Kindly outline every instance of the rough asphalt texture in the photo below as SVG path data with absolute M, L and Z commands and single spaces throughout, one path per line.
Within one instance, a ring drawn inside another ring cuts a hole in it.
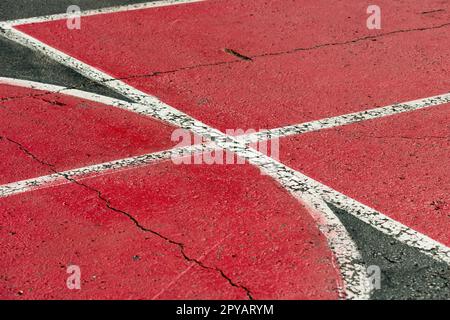
M 375 292 L 373 299 L 450 299 L 450 271 L 448 267 L 384 235 L 330 204 L 329 205 L 345 225 L 361 251 L 365 262 L 369 265 L 379 265 L 382 270 L 382 289 Z M 52 61 L 45 57 L 19 45 L 13 43 L 0 37 L 0 76 L 44 82 L 81 89 L 115 97 L 121 96 L 81 76 L 77 73 Z M 0 20 L 7 20 L 65 12 L 67 7 L 74 4 L 78 5 L 84 10 L 122 4 L 138 3 L 143 1 L 97 0 L 51 0 L 31 1 L 3 0 L 0 4 Z

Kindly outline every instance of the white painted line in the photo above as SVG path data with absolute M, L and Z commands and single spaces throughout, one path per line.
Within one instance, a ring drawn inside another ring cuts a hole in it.
M 244 142 L 248 143 L 265 140 L 273 138 L 280 138 L 292 135 L 300 134 L 341 126 L 394 115 L 421 109 L 437 106 L 450 103 L 450 93 L 445 93 L 445 94 L 387 106 L 338 116 L 299 124 L 261 131 L 241 138 Z
M 115 106 L 119 104 L 124 105 L 128 104 L 132 110 L 131 103 L 125 101 L 89 92 L 56 85 L 14 78 L 0 77 L 0 85 L 7 85 L 33 89 L 37 90 L 44 91 L 43 95 L 50 93 L 60 93 L 71 96 L 104 104 L 106 105 Z
M 307 205 L 320 230 L 326 237 L 329 244 L 337 259 L 344 280 L 345 290 L 345 296 L 349 299 L 366 299 L 371 293 L 366 285 L 367 281 L 365 268 L 360 259 L 360 255 L 356 246 L 339 220 L 323 201 L 324 200 L 331 203 L 382 232 L 401 242 L 413 247 L 437 260 L 450 264 L 450 249 L 444 245 L 388 217 L 383 214 L 320 183 L 311 178 L 280 163 L 254 150 L 239 143 L 230 143 L 228 148 L 254 165 L 276 180 L 294 196 Z M 101 174 L 110 174 L 119 170 L 125 170 L 167 159 L 175 155 L 185 156 L 190 152 L 198 152 L 210 150 L 215 148 L 206 149 L 204 145 L 169 150 L 147 155 L 120 160 L 73 170 L 61 173 L 9 184 L 0 187 L 0 197 L 4 197 L 41 188 L 53 186 L 70 182 L 62 178 L 79 176 L 83 179 L 94 178 Z M 97 174 L 95 176 L 89 175 L 93 173 Z M 54 184 L 55 180 L 59 184 Z
M 184 4 L 206 1 L 204 0 L 163 0 L 161 1 L 156 1 L 141 3 L 126 5 L 118 6 L 89 10 L 81 11 L 80 16 L 89 16 L 112 13 L 130 11 L 153 8 L 161 7 Z M 60 13 L 62 14 L 57 14 L 34 17 L 14 20 L 4 21 L 5 24 L 8 24 L 13 26 L 27 24 L 44 22 L 65 19 L 72 17 L 66 13 Z
M 266 173 L 281 183 L 300 201 L 305 204 L 317 224 L 319 229 L 324 235 L 335 257 L 344 282 L 343 286 L 339 286 L 341 298 L 352 299 L 370 299 L 370 290 L 367 286 L 368 281 L 365 267 L 358 249 L 343 225 L 326 204 L 319 197 L 297 191 L 283 184 L 278 175 L 269 169 Z M 170 159 L 176 157 L 184 157 L 201 152 L 210 151 L 216 148 L 214 144 L 207 145 L 203 144 L 168 150 L 104 163 L 85 167 L 12 183 L 0 186 L 0 198 L 62 185 L 72 183 L 75 178 L 80 181 L 136 168 Z M 241 145 L 235 145 L 234 149 L 238 155 L 252 160 L 255 152 Z M 259 165 L 255 162 L 250 161 L 251 163 Z M 265 157 L 271 162 L 271 158 Z
M 70 170 L 30 179 L 15 182 L 0 186 L 0 198 L 7 197 L 30 191 L 72 183 L 69 179 L 77 178 L 77 182 L 94 176 L 97 177 L 144 166 L 151 164 L 178 157 L 184 157 L 214 149 L 212 147 L 204 145 L 195 145 L 167 150 L 128 158 L 117 160 Z
M 343 228 L 341 222 L 323 200 L 319 197 L 314 197 L 309 194 L 303 193 L 288 189 L 294 197 L 305 204 L 316 223 L 320 231 L 325 235 L 329 247 L 334 254 L 340 273 L 343 274 L 343 287 L 338 282 L 338 287 L 340 287 L 341 298 L 351 300 L 369 300 L 372 292 L 368 279 L 367 268 L 357 247 L 345 228 Z

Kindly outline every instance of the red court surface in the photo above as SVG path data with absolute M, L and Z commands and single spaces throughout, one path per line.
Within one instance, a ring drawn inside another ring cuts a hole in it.
M 0 298 L 175 299 L 338 299 L 343 281 L 336 259 L 309 211 L 283 187 L 251 165 L 179 165 L 166 161 L 135 168 L 79 178 L 82 184 L 69 183 L 0 198 L 1 237 Z M 205 1 L 204 2 L 82 17 L 82 30 L 69 30 L 65 20 L 17 26 L 17 29 L 136 88 L 217 129 L 269 129 L 442 94 L 449 91 L 450 57 L 450 28 L 440 27 L 450 19 L 450 4 L 437 1 L 400 3 L 385 0 L 378 3 L 383 9 L 383 29 L 376 31 L 366 29 L 366 1 L 337 1 L 333 8 L 328 1 Z M 450 177 L 449 104 L 437 107 L 281 139 L 281 162 L 331 187 L 448 246 Z M 21 97 L 0 102 L 0 174 L 0 185 L 61 171 L 173 148 L 177 144 L 170 139 L 174 126 L 110 106 L 64 95 L 0 84 L 0 98 Z M 69 291 L 65 285 L 66 269 L 69 264 L 79 265 L 83 273 L 82 291 Z M 252 59 L 241 59 L 226 52 L 228 48 Z M 442 11 L 425 13 L 438 6 Z
M 450 162 L 450 105 L 446 104 L 435 108 L 368 121 L 353 125 L 296 136 L 283 138 L 280 143 L 281 149 L 280 154 L 282 162 L 381 212 L 445 244 L 450 246 Z
M 422 14 L 424 6 L 416 1 L 407 6 L 382 0 L 384 26 L 382 32 L 368 30 L 366 26 L 366 13 L 367 3 L 363 1 L 338 3 L 331 11 L 329 1 L 310 2 L 276 1 L 269 4 L 265 1 L 209 1 L 199 3 L 84 17 L 82 30 L 67 30 L 66 20 L 20 26 L 17 28 L 70 55 L 161 99 L 165 102 L 221 130 L 240 128 L 270 128 L 333 116 L 383 105 L 426 97 L 446 92 L 450 84 L 447 74 L 450 70 L 450 47 L 441 45 L 450 37 L 448 28 L 400 32 L 375 39 L 368 39 L 343 46 L 338 44 L 355 39 L 402 30 L 432 27 L 447 22 L 450 10 L 433 14 Z M 227 47 L 254 58 L 253 62 L 240 60 L 224 51 Z M 312 50 L 290 52 L 295 48 L 313 48 Z M 442 7 L 446 5 L 437 1 L 427 4 Z
M 38 158 L 54 166 L 54 170 L 61 171 L 152 152 L 169 149 L 177 143 L 170 140 L 174 127 L 153 119 L 113 107 L 87 100 L 65 95 L 7 85 L 0 85 L 0 98 L 19 97 L 0 102 L 0 136 L 5 138 L 0 140 L 0 155 L 2 159 L 0 166 L 0 185 L 52 173 L 48 166 L 44 166 L 33 160 L 14 144 L 6 140 L 7 137 L 20 144 Z
M 338 295 L 339 272 L 333 266 L 333 258 L 325 240 L 306 209 L 267 176 L 261 176 L 258 169 L 249 165 L 176 165 L 169 161 L 145 167 L 83 180 L 84 184 L 101 191 L 103 197 L 111 200 L 111 206 L 131 214 L 143 228 L 152 229 L 176 243 L 183 243 L 185 254 L 212 269 L 205 269 L 184 259 L 178 246 L 138 227 L 127 217 L 122 214 L 108 209 L 95 191 L 78 185 L 70 184 L 0 199 L 0 214 L 3 221 L 1 255 L 1 298 L 84 298 L 231 299 L 247 299 L 247 292 L 238 286 L 246 287 L 254 299 L 336 299 Z M 66 267 L 72 263 L 80 266 L 83 271 L 82 290 L 75 293 L 65 288 Z M 216 268 L 220 269 L 235 285 L 230 284 Z

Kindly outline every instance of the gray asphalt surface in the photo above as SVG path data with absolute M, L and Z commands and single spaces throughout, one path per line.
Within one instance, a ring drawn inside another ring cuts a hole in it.
M 447 265 L 439 263 L 414 249 L 404 245 L 374 229 L 345 212 L 329 204 L 330 208 L 336 213 L 346 227 L 359 248 L 367 265 L 378 265 L 382 271 L 381 289 L 374 292 L 373 299 L 450 299 L 450 270 Z M 118 94 L 85 78 L 74 71 L 58 64 L 42 55 L 0 37 L 0 76 L 30 80 L 71 87 L 119 98 L 123 98 Z M 0 5 L 0 20 L 6 20 L 66 12 L 68 5 L 79 5 L 84 10 L 123 4 L 139 3 L 145 1 L 97 0 L 1 0 Z
M 337 208 L 330 203 L 329 206 L 345 226 L 358 247 L 367 266 L 378 266 L 381 270 L 381 286 L 379 290 L 375 290 L 372 299 L 380 300 L 393 299 L 450 299 L 450 269 L 448 265 L 441 263 L 426 255 L 419 252 L 415 249 L 403 244 L 392 238 L 378 231 L 344 211 Z

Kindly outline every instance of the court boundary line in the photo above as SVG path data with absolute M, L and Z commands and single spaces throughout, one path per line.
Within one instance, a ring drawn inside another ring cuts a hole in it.
M 66 87 L 58 85 L 22 79 L 7 77 L 0 77 L 0 85 L 5 85 L 14 86 L 42 91 L 45 93 L 39 94 L 33 94 L 16 97 L 7 98 L 6 100 L 11 100 L 21 98 L 31 97 L 50 94 L 56 94 L 60 93 L 66 95 L 78 98 L 92 101 L 107 105 L 112 106 L 127 104 L 133 104 L 124 100 L 118 99 L 88 91 L 81 90 L 69 87 Z M 133 107 L 129 109 L 132 111 Z
M 85 179 L 98 177 L 143 167 L 174 158 L 190 156 L 211 150 L 214 150 L 214 147 L 204 144 L 169 149 L 165 150 L 136 156 L 110 161 L 86 166 L 59 172 L 0 185 L 0 198 L 8 197 L 24 193 L 72 183 L 66 178 L 76 178 L 80 181 Z
M 319 199 L 315 201 L 305 201 L 315 206 L 315 202 L 320 204 L 322 200 L 330 202 L 380 231 L 412 247 L 416 248 L 434 258 L 450 265 L 450 249 L 444 245 L 412 229 L 366 205 L 331 188 L 247 146 L 243 151 L 242 146 L 238 145 L 237 150 L 229 149 L 244 158 L 254 165 L 267 173 L 298 198 Z M 85 178 L 93 178 L 100 176 L 99 172 L 106 171 L 111 174 L 123 170 L 136 168 L 159 161 L 168 159 L 173 156 L 190 156 L 196 153 L 217 149 L 217 147 L 203 144 L 171 149 L 139 156 L 102 163 L 49 175 L 20 181 L 0 186 L 0 198 L 9 196 L 29 191 L 33 191 L 37 188 L 52 187 L 56 185 L 50 183 L 66 176 L 85 176 Z M 417 239 L 423 242 L 420 248 Z M 89 176 L 90 173 L 98 173 L 94 176 Z
M 11 183 L 0 186 L 0 198 L 62 185 L 71 183 L 71 179 L 76 177 L 78 182 L 86 179 L 97 178 L 104 175 L 111 174 L 160 162 L 176 156 L 184 157 L 203 152 L 216 149 L 213 143 L 197 145 L 171 149 L 159 152 L 102 163 L 52 174 Z M 302 197 L 294 193 L 294 197 L 308 208 L 318 228 L 324 235 L 338 265 L 351 265 L 351 268 L 339 269 L 339 272 L 345 272 L 345 277 L 356 279 L 350 285 L 337 280 L 337 287 L 341 298 L 369 299 L 370 296 L 364 282 L 367 277 L 362 258 L 356 246 L 344 229 L 339 227 L 339 221 L 324 202 L 319 199 L 310 197 L 305 201 Z M 79 97 L 108 105 L 118 104 L 132 105 L 130 103 L 88 92 L 74 90 L 59 86 L 12 78 L 0 78 L 0 84 L 13 85 L 40 90 L 46 93 L 57 93 Z M 135 112 L 134 108 L 126 108 L 127 111 Z M 368 292 L 364 295 L 360 292 Z
M 439 95 L 400 103 L 396 103 L 391 105 L 360 111 L 307 122 L 270 129 L 260 131 L 241 138 L 248 143 L 262 141 L 273 138 L 280 138 L 328 129 L 344 126 L 387 117 L 429 108 L 450 104 L 450 93 L 447 93 Z
M 339 297 L 349 299 L 369 299 L 372 289 L 369 283 L 365 265 L 356 245 L 340 221 L 323 200 L 316 196 L 293 189 L 283 182 L 283 178 L 296 179 L 291 176 L 283 174 L 282 177 L 266 167 L 262 170 L 277 181 L 302 204 L 308 209 L 319 230 L 324 236 L 331 251 L 338 264 L 338 271 L 342 277 L 342 286 L 340 280 L 336 278 Z M 57 172 L 49 175 L 0 186 L 0 197 L 7 197 L 29 191 L 29 192 L 72 183 L 75 176 L 77 182 L 89 179 L 95 179 L 101 176 L 141 167 L 165 160 L 173 156 L 188 156 L 209 150 L 215 150 L 216 146 L 200 145 L 173 149 L 146 155 L 119 160 L 63 172 Z M 272 159 L 250 148 L 246 151 L 252 156 L 242 154 L 242 150 L 234 151 L 244 157 L 249 157 L 249 163 L 258 168 L 262 161 L 271 163 Z M 240 150 L 243 146 L 237 146 Z
M 120 93 L 124 96 L 136 102 L 141 106 L 151 109 L 161 120 L 191 131 L 197 134 L 214 140 L 219 147 L 229 150 L 246 159 L 252 164 L 265 171 L 289 191 L 297 195 L 304 201 L 314 206 L 310 197 L 317 198 L 321 201 L 330 199 L 329 194 L 334 194 L 333 200 L 337 200 L 340 196 L 351 210 L 346 210 L 354 216 L 385 233 L 390 232 L 394 238 L 427 254 L 440 261 L 445 261 L 448 265 L 450 261 L 450 251 L 448 247 L 366 206 L 292 169 L 250 148 L 244 143 L 234 137 L 228 136 L 218 130 L 208 126 L 162 102 L 152 95 L 147 94 L 88 65 L 14 28 L 10 24 L 0 23 L 1 32 L 4 37 L 34 50 L 40 51 L 56 61 L 75 70 L 88 78 L 100 83 Z M 340 266 L 343 279 L 347 283 L 346 292 L 348 297 L 367 297 L 367 292 L 357 292 L 356 296 L 348 288 L 353 284 L 352 279 L 348 279 Z M 371 211 L 370 215 L 365 215 L 358 211 L 362 208 L 365 211 Z M 341 202 L 329 201 L 341 208 Z M 338 227 L 343 229 L 346 235 L 348 234 L 341 222 Z M 378 219 L 373 219 L 374 211 Z M 280 175 L 279 169 L 283 169 L 283 174 Z

